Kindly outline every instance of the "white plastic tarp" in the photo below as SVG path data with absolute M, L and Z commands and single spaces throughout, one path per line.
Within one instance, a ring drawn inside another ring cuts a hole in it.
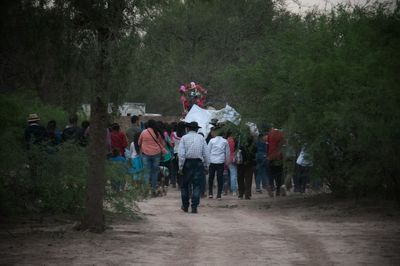
M 202 127 L 197 131 L 203 133 L 206 138 L 211 128 L 209 127 L 212 126 L 208 123 L 212 120 L 211 114 L 208 110 L 201 108 L 197 105 L 193 105 L 189 112 L 187 114 L 185 118 L 185 122 L 197 122 L 200 127 Z
M 229 121 L 235 124 L 235 125 L 239 125 L 240 121 L 241 120 L 240 115 L 235 109 L 228 105 L 226 105 L 225 108 L 218 110 L 209 110 L 212 116 L 212 120 L 214 118 L 218 119 L 219 122 L 224 122 Z
M 206 138 L 212 127 L 210 123 L 211 119 L 218 119 L 218 122 L 224 122 L 229 121 L 235 124 L 235 125 L 239 125 L 241 119 L 239 113 L 235 109 L 228 105 L 225 106 L 225 108 L 218 110 L 208 110 L 201 108 L 194 104 L 188 113 L 185 118 L 185 122 L 192 122 L 194 121 L 198 123 L 201 128 L 197 131 L 203 133 Z
M 259 131 L 257 125 L 255 123 L 251 122 L 246 122 L 246 124 L 249 128 L 253 136 L 257 137 L 259 135 Z

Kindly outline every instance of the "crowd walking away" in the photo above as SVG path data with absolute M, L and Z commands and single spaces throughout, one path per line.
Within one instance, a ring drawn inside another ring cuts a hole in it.
M 309 155 L 307 145 L 303 145 L 292 155 L 293 167 L 285 167 L 287 157 L 284 153 L 288 145 L 283 131 L 274 127 L 266 128 L 257 136 L 238 127 L 221 123 L 213 118 L 210 123 L 211 131 L 205 137 L 204 132 L 196 121 L 167 123 L 153 120 L 142 121 L 140 116 L 132 115 L 130 119 L 130 125 L 125 132 L 117 122 L 111 123 L 107 129 L 105 143 L 110 163 L 116 166 L 116 175 L 127 175 L 130 180 L 124 181 L 110 181 L 112 189 L 123 194 L 129 181 L 134 187 L 147 188 L 150 197 L 162 196 L 167 194 L 168 189 L 178 189 L 181 193 L 181 210 L 185 212 L 198 213 L 200 200 L 205 198 L 221 200 L 226 196 L 230 195 L 243 200 L 251 200 L 254 193 L 261 194 L 265 192 L 267 196 L 274 197 L 284 195 L 293 182 L 295 192 L 304 193 L 311 182 L 310 175 L 314 163 Z M 38 114 L 29 114 L 27 121 L 27 126 L 25 130 L 25 146 L 28 151 L 37 146 L 44 148 L 48 154 L 54 154 L 64 145 L 76 145 L 85 149 L 90 142 L 90 123 L 84 119 L 78 127 L 78 115 L 72 115 L 63 130 L 58 130 L 56 120 L 50 120 L 44 128 Z M 253 178 L 255 182 L 255 189 L 253 193 Z M 318 187 L 319 183 L 314 183 L 313 187 Z

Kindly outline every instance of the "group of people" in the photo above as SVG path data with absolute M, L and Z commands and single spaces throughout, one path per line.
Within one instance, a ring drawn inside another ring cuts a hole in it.
M 253 138 L 248 135 L 246 140 L 240 141 L 241 135 L 236 141 L 232 136 L 231 130 L 224 130 L 222 126 L 214 124 L 210 132 L 210 136 L 206 139 L 196 131 L 200 128 L 196 122 L 186 123 L 188 133 L 181 138 L 178 151 L 179 165 L 179 170 L 183 176 L 183 180 L 181 188 L 182 210 L 187 213 L 190 205 L 193 213 L 197 213 L 197 209 L 201 196 L 205 196 L 206 175 L 208 174 L 208 198 L 214 198 L 214 179 L 217 178 L 217 188 L 216 199 L 221 200 L 223 192 L 226 196 L 229 187 L 233 195 L 237 195 L 239 199 L 245 199 L 250 200 L 256 153 Z M 257 181 L 262 169 L 258 169 L 256 176 Z M 267 149 L 265 148 L 263 157 L 267 158 Z M 191 204 L 189 204 L 189 192 L 191 192 Z M 276 178 L 276 185 L 279 185 L 279 178 Z
M 212 126 L 210 134 L 205 138 L 203 134 L 197 132 L 200 127 L 196 122 L 165 123 L 151 119 L 144 123 L 140 121 L 142 117 L 134 115 L 131 119 L 131 125 L 124 133 L 118 123 L 111 124 L 107 131 L 106 144 L 108 148 L 108 158 L 112 161 L 126 165 L 134 183 L 151 187 L 151 195 L 156 196 L 161 176 L 164 177 L 164 185 L 174 187 L 178 186 L 181 190 L 182 210 L 188 212 L 190 206 L 192 212 L 196 214 L 201 197 L 215 198 L 219 200 L 229 191 L 240 199 L 250 200 L 252 196 L 252 181 L 254 175 L 255 181 L 256 193 L 262 193 L 264 188 L 270 196 L 280 196 L 283 176 L 283 157 L 284 135 L 282 131 L 275 128 L 269 130 L 255 138 L 251 135 L 235 134 L 235 140 L 231 131 L 215 121 L 211 121 Z M 78 119 L 76 115 L 71 116 L 68 124 L 63 131 L 57 131 L 55 120 L 49 121 L 46 128 L 40 125 L 40 117 L 36 114 L 30 114 L 28 120 L 28 125 L 25 131 L 25 137 L 27 148 L 36 143 L 46 142 L 51 147 L 67 141 L 86 146 L 89 140 L 89 121 L 83 121 L 80 127 L 76 126 Z M 296 174 L 294 178 L 295 191 L 304 192 L 312 162 L 303 147 L 296 161 Z M 115 190 L 123 192 L 125 183 L 112 184 Z M 216 179 L 216 191 L 214 191 L 214 179 Z
M 48 121 L 46 128 L 40 122 L 40 117 L 34 113 L 29 115 L 27 121 L 28 124 L 24 132 L 24 136 L 26 149 L 30 150 L 33 144 L 45 144 L 49 153 L 54 152 L 61 143 L 70 142 L 78 144 L 81 146 L 86 146 L 88 143 L 89 131 L 89 127 L 90 123 L 86 120 L 82 122 L 80 126 L 78 126 L 78 115 L 73 115 L 69 118 L 69 122 L 67 126 L 62 130 L 57 130 L 57 122 L 53 120 Z
M 260 134 L 256 140 L 252 135 L 236 134 L 237 139 L 233 139 L 231 130 L 224 129 L 222 125 L 213 124 L 209 137 L 205 140 L 201 133 L 195 133 L 200 128 L 196 122 L 186 124 L 188 133 L 182 137 L 178 151 L 179 169 L 183 175 L 183 180 L 181 189 L 182 207 L 183 212 L 188 212 L 191 192 L 191 204 L 192 212 L 196 213 L 201 197 L 205 197 L 206 191 L 205 186 L 208 173 L 208 198 L 214 198 L 214 180 L 216 176 L 217 184 L 216 199 L 220 199 L 230 190 L 232 194 L 240 199 L 250 200 L 252 196 L 252 181 L 254 176 L 255 181 L 256 193 L 263 193 L 263 189 L 267 191 L 270 196 L 280 196 L 284 174 L 284 151 L 285 143 L 283 131 L 276 128 L 268 128 L 264 134 Z M 295 161 L 296 165 L 294 174 L 291 178 L 294 182 L 294 191 L 304 193 L 306 185 L 309 181 L 309 173 L 312 166 L 312 161 L 303 146 Z

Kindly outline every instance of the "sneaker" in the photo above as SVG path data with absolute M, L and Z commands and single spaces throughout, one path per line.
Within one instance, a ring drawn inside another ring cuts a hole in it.
M 238 198 L 238 199 L 243 200 L 243 195 L 239 195 Z
M 263 193 L 261 189 L 256 189 L 256 192 L 262 194 Z
M 221 198 L 222 200 L 221 195 L 217 195 L 217 200 L 221 200 Z
M 238 193 L 234 192 L 233 191 L 232 196 L 236 196 L 235 197 L 238 195 L 236 194 Z
M 209 195 L 208 198 L 212 199 L 213 197 L 213 195 Z

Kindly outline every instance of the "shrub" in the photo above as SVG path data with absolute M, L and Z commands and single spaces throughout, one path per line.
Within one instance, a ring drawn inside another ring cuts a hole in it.
M 40 116 L 42 125 L 48 120 L 55 120 L 63 125 L 67 120 L 67 114 L 59 108 L 43 104 L 38 98 L 32 96 L 11 94 L 0 96 L 0 124 L 4 130 L 0 131 L 0 213 L 4 214 L 33 213 L 66 213 L 78 215 L 84 210 L 86 180 L 88 167 L 88 158 L 86 149 L 72 143 L 63 143 L 50 149 L 46 142 L 39 145 L 32 145 L 30 150 L 27 150 L 24 144 L 24 129 L 26 125 L 26 118 L 29 113 L 36 113 Z M 110 165 L 107 168 L 107 179 L 112 182 L 107 182 L 105 202 L 116 212 L 129 212 L 135 200 L 139 199 L 148 192 L 146 187 L 136 187 L 131 185 L 130 175 L 122 173 Z M 115 193 L 109 185 L 116 180 L 122 179 L 128 184 L 125 193 Z

